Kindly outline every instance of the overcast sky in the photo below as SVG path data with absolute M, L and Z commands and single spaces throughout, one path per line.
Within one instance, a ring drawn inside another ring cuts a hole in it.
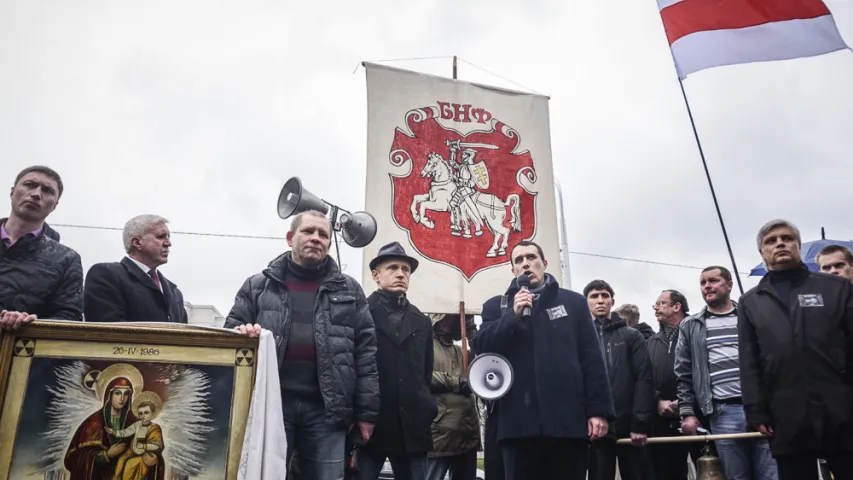
M 610 2 L 518 1 L 415 2 L 155 1 L 143 2 L 3 0 L 0 4 L 0 177 L 10 186 L 17 171 L 32 164 L 48 164 L 62 174 L 66 192 L 48 223 L 119 228 L 134 214 L 155 213 L 169 217 L 173 231 L 284 237 L 289 222 L 278 219 L 274 205 L 282 184 L 297 175 L 309 190 L 350 210 L 364 205 L 366 138 L 366 79 L 359 61 L 454 55 L 550 97 L 551 127 L 555 174 L 563 186 L 570 251 L 689 265 L 730 264 L 654 0 L 614 0 Z M 817 238 L 823 225 L 828 237 L 852 239 L 853 53 L 848 50 L 809 59 L 718 68 L 693 74 L 685 83 L 740 271 L 747 272 L 760 261 L 754 240 L 758 227 L 769 218 L 786 217 L 800 226 L 806 239 Z M 179 286 L 190 303 L 213 304 L 226 315 L 241 283 L 288 247 L 283 240 L 241 239 L 174 234 L 171 260 L 161 271 Z M 637 303 L 644 320 L 654 323 L 651 305 L 662 288 L 684 290 L 694 311 L 701 307 L 697 270 L 571 254 L 571 286 L 578 290 L 595 277 L 611 282 L 618 303 Z M 94 263 L 119 260 L 123 254 L 120 231 L 59 227 L 63 242 L 81 253 L 85 270 Z M 826 0 L 847 43 L 853 45 L 853 1 Z M 451 59 L 388 62 L 396 67 L 450 76 Z M 459 79 L 518 89 L 516 85 L 460 61 Z M 360 278 L 361 252 L 344 246 L 341 254 L 348 273 Z M 745 289 L 757 282 L 743 275 Z

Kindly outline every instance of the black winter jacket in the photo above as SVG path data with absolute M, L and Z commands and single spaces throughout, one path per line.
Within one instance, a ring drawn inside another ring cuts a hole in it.
M 674 372 L 674 365 L 675 349 L 678 339 L 677 333 L 670 343 L 667 340 L 665 335 L 660 328 L 657 333 L 648 339 L 646 344 L 649 352 L 653 373 L 654 391 L 655 419 L 653 428 L 655 436 L 666 436 L 679 435 L 677 430 L 680 426 L 680 420 L 677 415 L 673 417 L 662 417 L 657 415 L 657 405 L 660 400 L 677 401 L 677 378 Z
M 328 257 L 328 275 L 323 279 L 316 296 L 314 330 L 320 388 L 326 411 L 326 423 L 346 428 L 355 420 L 375 423 L 378 417 L 380 402 L 376 357 L 377 343 L 373 320 L 362 288 L 353 278 L 342 273 L 332 258 Z M 283 276 L 286 261 L 292 256 L 288 251 L 272 261 L 264 271 L 248 278 L 237 293 L 235 303 L 226 320 L 225 329 L 245 324 L 256 324 L 271 331 L 275 339 L 280 367 L 283 360 L 291 323 L 291 310 Z
M 599 320 L 595 320 L 601 340 L 610 381 L 616 417 L 612 425 L 612 432 L 618 438 L 627 438 L 632 433 L 651 434 L 651 425 L 656 408 L 654 396 L 653 376 L 649 353 L 642 333 L 630 327 L 615 313 L 613 312 L 609 323 L 602 325 Z
M 646 340 L 655 334 L 655 333 L 651 326 L 645 322 L 641 322 L 632 327 L 634 328 L 642 333 L 643 336 Z
M 770 439 L 771 450 L 776 455 L 816 452 L 853 452 L 853 284 L 842 277 L 813 272 L 802 266 L 792 277 L 790 294 L 786 303 L 770 280 L 771 272 L 741 298 L 738 308 L 738 330 L 742 396 L 747 422 L 754 427 L 761 424 L 773 426 L 774 434 Z
M 428 453 L 433 447 L 431 425 L 437 414 L 436 402 L 430 390 L 433 368 L 434 356 L 432 323 L 428 317 L 409 302 L 405 308 L 399 330 L 392 323 L 380 299 L 380 293 L 374 292 L 368 299 L 377 334 L 377 359 L 381 396 L 379 419 L 365 449 L 380 453 Z
M 38 237 L 28 234 L 21 238 L 7 250 L 0 242 L 0 309 L 24 312 L 35 315 L 41 319 L 56 319 L 81 321 L 83 312 L 83 274 L 81 258 L 77 252 L 53 239 L 46 229 Z M 0 219 L 0 223 L 4 223 L 7 219 Z

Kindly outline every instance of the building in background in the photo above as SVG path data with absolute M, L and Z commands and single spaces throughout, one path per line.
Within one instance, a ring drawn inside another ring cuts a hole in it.
M 188 323 L 192 325 L 200 325 L 218 327 L 223 327 L 225 322 L 225 316 L 221 314 L 215 306 L 211 305 L 194 305 L 189 302 L 185 301 L 184 306 L 188 315 Z

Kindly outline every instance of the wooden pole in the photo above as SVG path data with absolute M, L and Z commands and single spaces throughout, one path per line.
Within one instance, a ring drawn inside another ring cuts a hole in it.
M 465 302 L 460 300 L 459 306 L 461 337 L 461 343 L 463 363 L 463 372 L 466 377 L 468 373 L 468 351 L 466 330 L 465 307 Z M 457 80 L 457 56 L 453 55 L 452 72 L 452 78 Z
M 657 443 L 673 443 L 696 442 L 706 442 L 715 440 L 748 439 L 767 438 L 759 432 L 745 432 L 747 433 L 707 435 L 690 435 L 667 437 L 654 437 L 646 439 L 648 444 Z M 631 438 L 626 438 L 617 440 L 617 444 L 631 444 Z
M 461 339 L 461 343 L 463 363 L 463 373 L 466 377 L 468 374 L 468 349 L 467 340 L 465 308 L 465 302 L 460 300 L 460 317 Z

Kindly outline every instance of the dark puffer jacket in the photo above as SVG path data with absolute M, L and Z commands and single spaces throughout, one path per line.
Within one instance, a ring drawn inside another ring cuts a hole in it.
M 80 255 L 72 249 L 56 241 L 44 232 L 36 238 L 31 233 L 21 238 L 7 250 L 0 242 L 0 309 L 19 311 L 34 314 L 41 319 L 82 320 L 83 304 L 83 269 Z M 0 219 L 0 223 L 4 223 L 7 219 Z
M 379 410 L 379 385 L 376 359 L 377 341 L 373 320 L 362 288 L 353 278 L 340 272 L 339 266 L 328 256 L 328 271 L 319 288 L 315 307 L 316 315 L 314 325 L 320 387 L 325 406 L 327 423 L 347 427 L 355 420 L 376 423 Z M 291 315 L 289 296 L 282 273 L 286 262 L 292 257 L 289 251 L 272 261 L 264 271 L 248 278 L 240 289 L 224 326 L 230 328 L 245 324 L 257 324 L 273 333 L 276 343 L 279 367 L 282 363 L 290 329 Z
M 628 327 L 625 321 L 614 311 L 608 323 L 604 324 L 597 318 L 594 322 L 599 332 L 610 382 L 616 417 L 610 426 L 609 435 L 619 438 L 627 438 L 632 433 L 650 434 L 654 414 L 656 410 L 652 367 L 645 339 L 638 330 Z

